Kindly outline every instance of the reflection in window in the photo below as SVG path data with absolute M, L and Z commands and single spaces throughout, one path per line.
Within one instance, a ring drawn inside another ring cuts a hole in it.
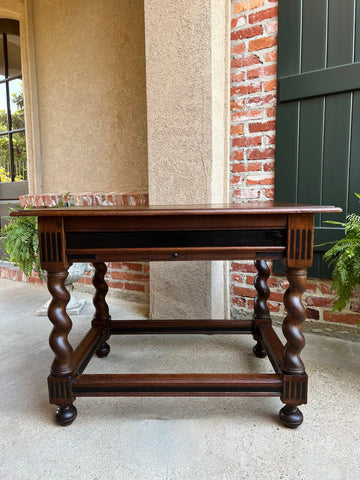
M 27 180 L 27 165 L 25 135 L 24 106 L 23 89 L 21 69 L 20 39 L 19 32 L 19 21 L 0 19 L 0 182 L 6 182 L 23 181 Z

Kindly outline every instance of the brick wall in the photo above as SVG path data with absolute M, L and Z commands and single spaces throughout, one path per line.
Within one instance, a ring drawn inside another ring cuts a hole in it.
M 230 160 L 231 172 L 231 195 L 234 202 L 243 202 L 255 200 L 268 201 L 274 198 L 274 178 L 275 156 L 277 43 L 277 0 L 232 0 L 231 41 L 231 156 Z M 354 325 L 359 322 L 360 302 L 356 293 L 351 302 L 350 308 L 340 313 L 332 313 L 333 298 L 330 287 L 332 282 L 325 280 L 309 279 L 308 286 L 303 298 L 308 318 L 322 322 L 337 322 Z M 237 317 L 252 310 L 255 292 L 252 287 L 256 272 L 252 262 L 233 262 L 231 266 L 231 294 L 232 316 Z M 269 299 L 269 309 L 275 315 L 284 315 L 282 300 L 282 292 L 287 283 L 284 276 L 276 275 L 269 280 L 271 295 Z
M 110 292 L 119 294 L 138 301 L 147 302 L 149 291 L 149 268 L 148 263 L 142 263 L 108 263 L 108 269 L 106 277 Z M 84 193 L 76 195 L 71 195 L 65 200 L 71 205 L 77 206 L 108 205 L 119 205 L 123 206 L 134 205 L 148 205 L 148 195 L 141 193 L 110 193 L 106 194 L 94 193 Z M 22 206 L 56 206 L 62 198 L 62 194 L 43 194 L 39 195 L 27 195 L 19 198 Z M 34 283 L 42 283 L 35 271 L 32 276 L 28 278 L 21 272 L 19 268 L 11 266 L 8 264 L 0 264 L 0 278 L 5 278 L 17 281 L 22 281 Z M 86 272 L 78 284 L 83 286 L 92 285 L 92 272 Z

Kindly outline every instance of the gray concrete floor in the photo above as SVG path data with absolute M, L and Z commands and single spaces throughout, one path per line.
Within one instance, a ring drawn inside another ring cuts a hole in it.
M 311 334 L 306 334 L 307 344 L 302 356 L 310 378 L 309 404 L 302 407 L 305 422 L 296 430 L 287 429 L 278 422 L 278 412 L 282 404 L 278 398 L 77 398 L 78 418 L 67 428 L 57 426 L 53 419 L 55 406 L 48 404 L 46 380 L 53 355 L 47 343 L 51 327 L 47 318 L 34 316 L 34 311 L 49 298 L 45 287 L 0 280 L 0 320 L 1 324 L 0 361 L 1 394 L 0 401 L 0 480 L 71 479 L 101 480 L 212 479 L 220 480 L 247 479 L 356 480 L 360 479 L 360 387 L 360 344 Z M 188 335 L 184 336 L 113 336 L 110 341 L 112 350 L 107 359 L 93 358 L 85 373 L 160 372 L 272 372 L 268 360 L 255 358 L 251 351 L 253 342 L 250 336 L 219 336 Z M 113 318 L 142 318 L 146 315 L 145 306 L 108 298 Z M 92 311 L 90 294 L 77 292 L 78 297 L 87 299 L 87 304 L 81 315 L 73 317 L 72 343 L 76 344 L 87 330 Z

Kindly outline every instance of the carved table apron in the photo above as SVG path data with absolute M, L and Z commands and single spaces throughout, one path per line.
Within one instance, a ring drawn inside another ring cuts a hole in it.
M 279 396 L 284 404 L 279 417 L 286 426 L 295 428 L 302 423 L 303 416 L 298 406 L 307 402 L 307 377 L 300 354 L 306 342 L 300 329 L 306 313 L 300 299 L 306 287 L 307 269 L 312 263 L 314 223 L 314 212 L 341 212 L 340 208 L 272 203 L 258 203 L 240 204 L 165 206 L 40 208 L 11 213 L 15 216 L 28 215 L 39 217 L 39 228 L 41 267 L 47 271 L 47 282 L 52 298 L 48 311 L 49 318 L 53 325 L 49 342 L 55 356 L 48 379 L 50 402 L 59 406 L 55 418 L 60 425 L 70 425 L 78 413 L 73 403 L 77 396 Z M 104 262 L 220 260 L 241 260 L 254 260 L 258 272 L 254 284 L 257 294 L 254 304 L 254 312 L 251 320 L 169 320 L 117 321 L 111 319 L 105 298 L 108 288 L 104 278 L 107 268 Z M 274 370 L 274 374 L 83 374 L 92 356 L 106 357 L 111 349 L 107 342 L 112 334 L 149 334 L 153 333 L 251 334 L 255 340 L 254 354 L 259 357 L 268 356 Z M 65 311 L 70 296 L 64 285 L 68 267 L 74 262 L 92 262 L 95 269 L 93 279 L 95 312 L 90 329 L 74 351 L 67 339 L 73 323 Z M 267 302 L 270 293 L 267 284 L 269 272 L 266 260 L 283 259 L 289 284 L 284 296 L 284 303 L 287 313 L 283 323 L 283 331 L 286 341 L 284 347 L 272 327 Z

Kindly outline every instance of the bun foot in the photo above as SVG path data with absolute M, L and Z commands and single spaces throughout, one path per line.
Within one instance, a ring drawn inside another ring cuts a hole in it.
M 55 419 L 58 424 L 62 426 L 67 426 L 71 424 L 75 419 L 77 415 L 77 410 L 75 406 L 74 405 L 70 405 L 70 406 L 63 407 L 59 407 L 55 415 Z
M 256 342 L 258 343 L 253 347 L 253 353 L 254 353 L 256 357 L 260 358 L 264 358 L 268 355 L 267 354 L 260 342 Z
M 297 406 L 291 405 L 286 405 L 280 410 L 279 415 L 279 417 L 282 422 L 286 427 L 294 429 L 301 425 L 303 421 L 303 415 L 302 413 Z
M 105 343 L 100 344 L 97 350 L 96 351 L 96 355 L 100 358 L 108 357 L 107 356 L 110 351 L 110 346 L 108 343 L 104 342 Z

